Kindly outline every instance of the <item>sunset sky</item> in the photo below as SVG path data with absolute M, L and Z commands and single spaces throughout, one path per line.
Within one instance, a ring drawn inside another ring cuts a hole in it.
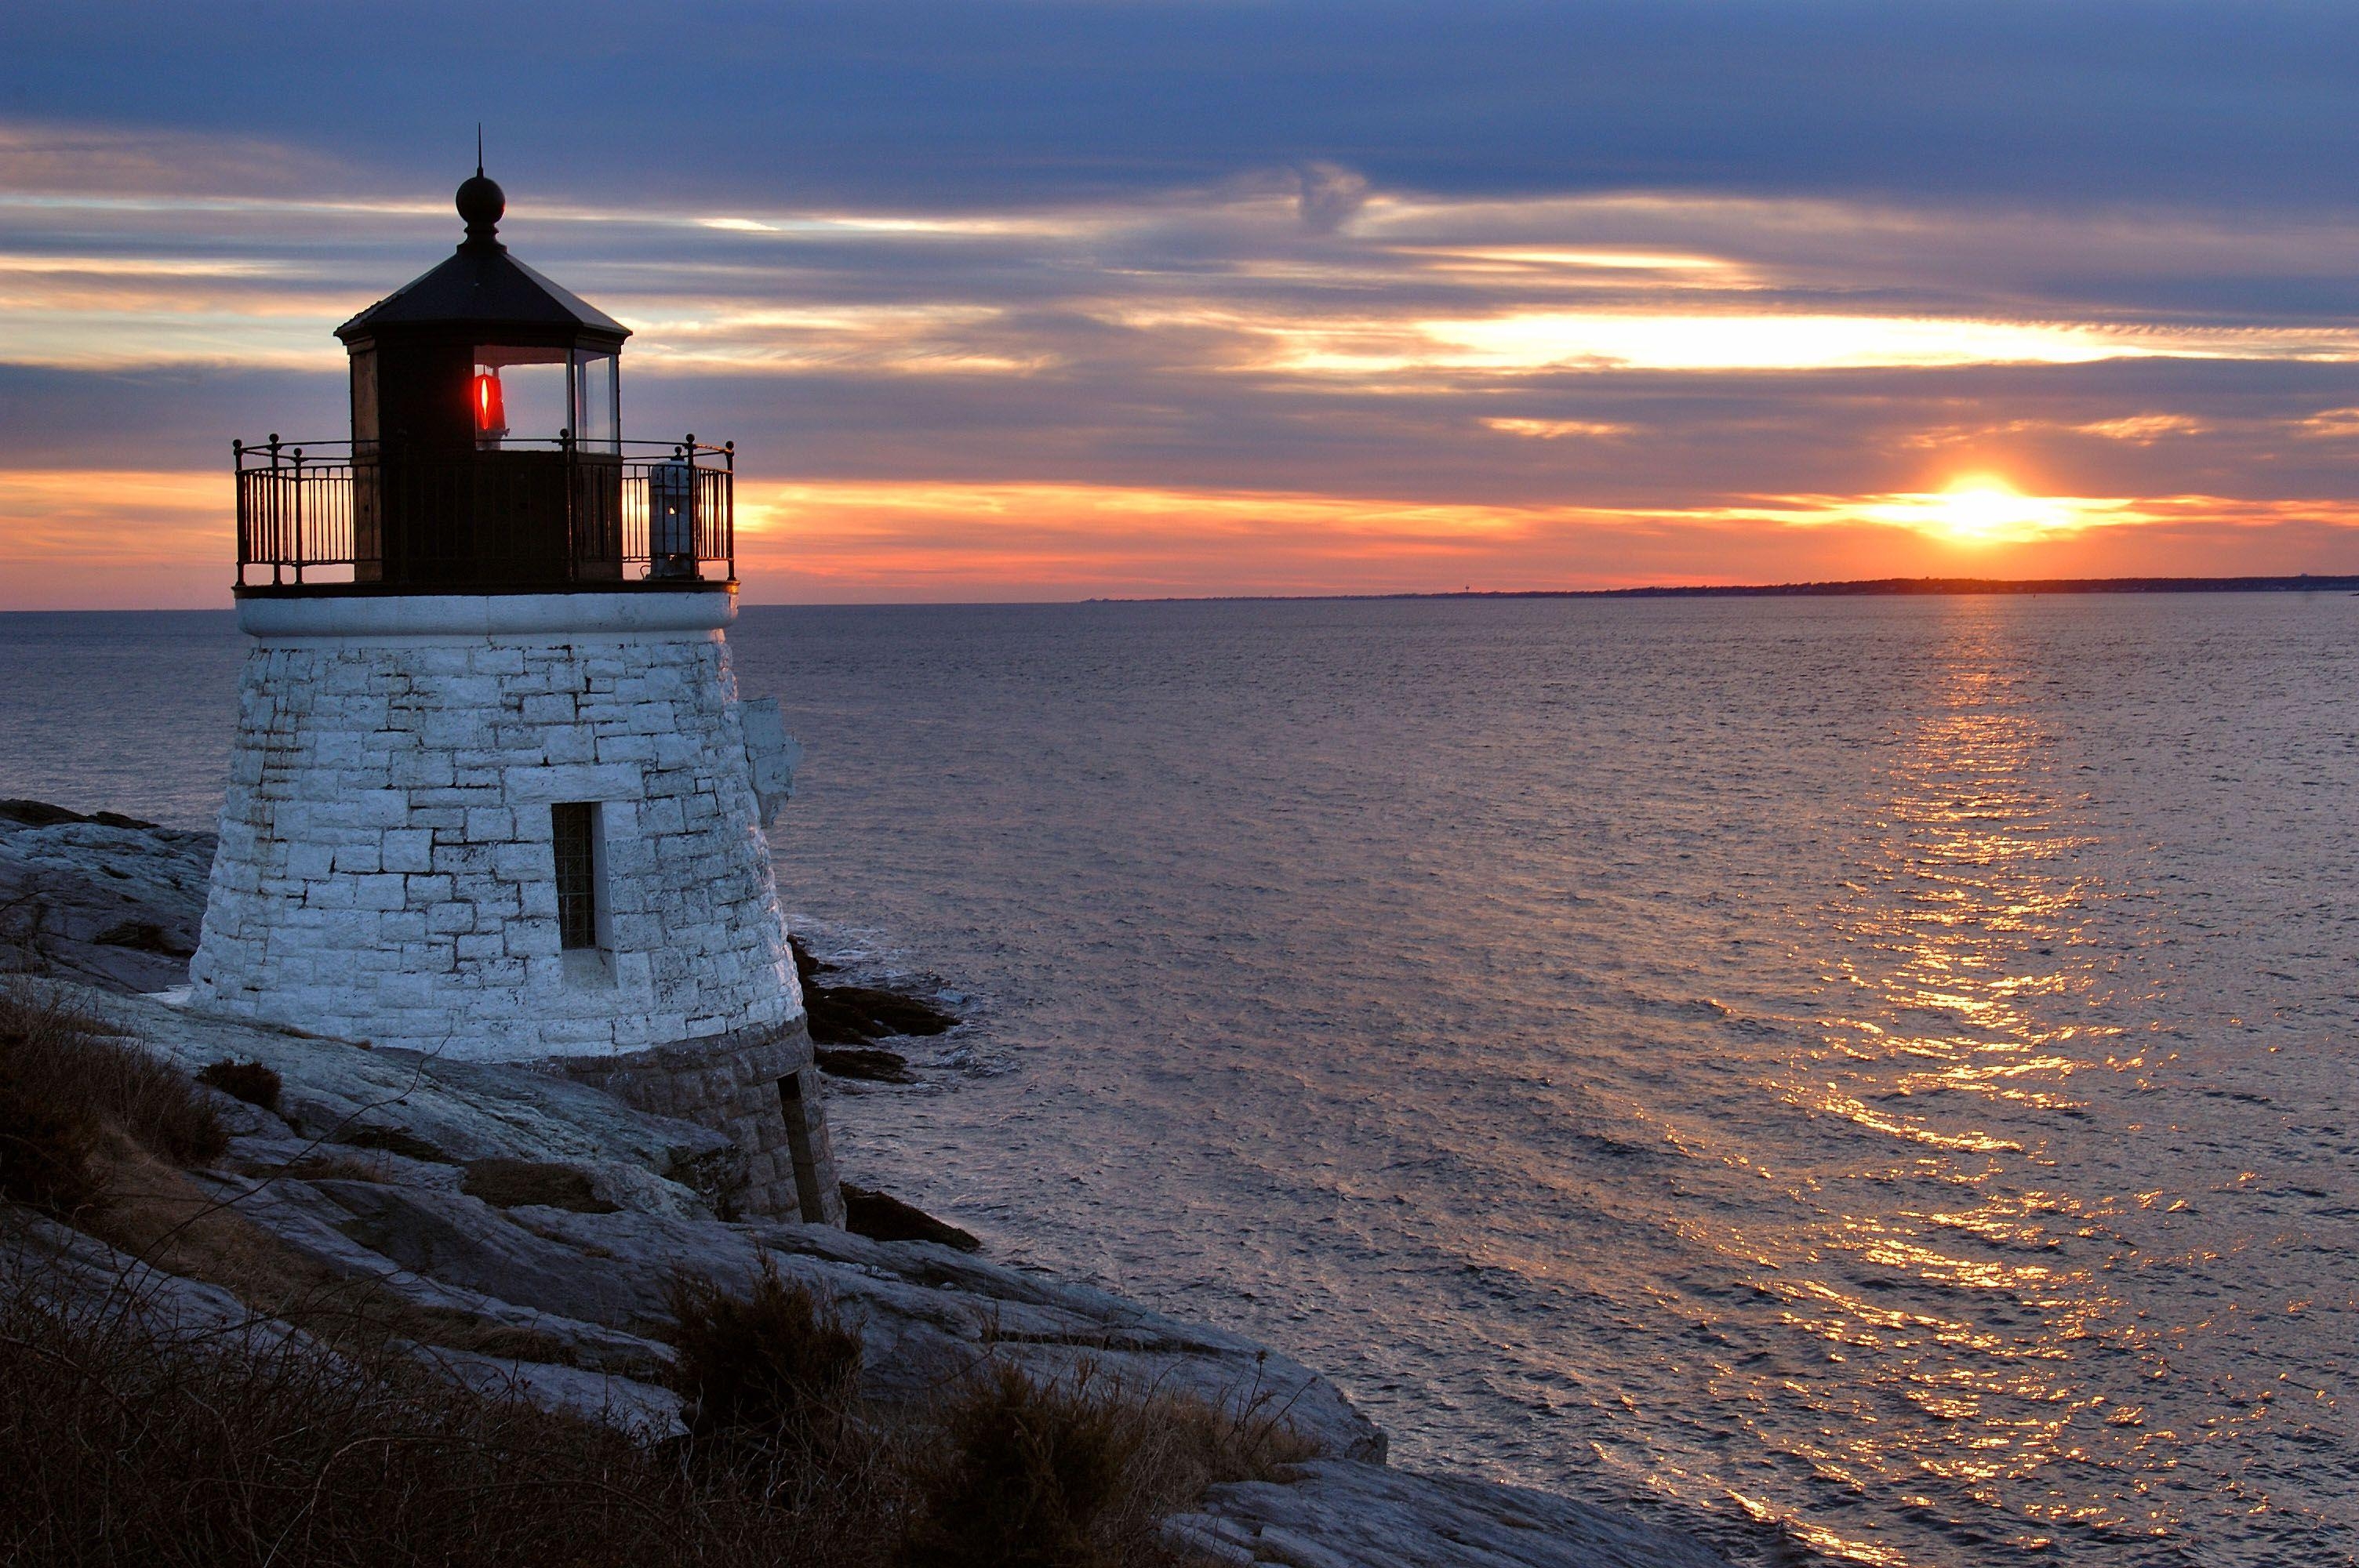
M 0 36 L 0 608 L 227 604 L 231 437 L 345 435 L 339 321 L 448 255 L 480 117 L 513 251 L 635 329 L 623 365 L 626 433 L 735 439 L 741 450 L 740 565 L 753 603 L 1595 587 L 1917 575 L 2245 574 L 2359 568 L 2359 5 L 2235 4 L 1048 4 L 648 6 L 11 5 Z

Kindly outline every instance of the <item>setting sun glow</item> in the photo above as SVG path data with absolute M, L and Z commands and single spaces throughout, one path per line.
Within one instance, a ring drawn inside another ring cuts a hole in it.
M 1874 520 L 1907 527 L 1927 535 L 1960 545 L 2019 544 L 2072 533 L 2115 518 L 2126 503 L 2085 498 L 2025 495 L 2002 478 L 1986 473 L 1962 476 L 1940 492 L 1893 495 L 1864 510 Z

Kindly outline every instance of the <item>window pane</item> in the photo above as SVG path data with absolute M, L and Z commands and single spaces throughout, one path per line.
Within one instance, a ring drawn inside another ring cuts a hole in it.
M 617 355 L 582 352 L 576 359 L 576 404 L 572 426 L 578 441 L 587 449 L 614 452 L 619 437 Z
M 552 833 L 561 947 L 568 949 L 595 948 L 598 945 L 595 876 L 595 805 L 569 803 L 552 805 Z
M 489 449 L 507 444 L 554 444 L 569 423 L 565 350 L 480 345 L 475 350 L 474 381 L 470 393 L 478 447 Z

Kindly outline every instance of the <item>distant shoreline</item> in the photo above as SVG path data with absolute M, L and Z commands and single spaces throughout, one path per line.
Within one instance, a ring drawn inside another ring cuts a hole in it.
M 1610 589 L 1474 589 L 1371 593 L 1230 594 L 1143 596 L 1097 596 L 1077 600 L 897 600 L 748 604 L 745 609 L 939 609 L 1093 604 L 1375 601 L 1447 600 L 1667 599 L 1790 597 L 1859 597 L 2299 592 L 2359 592 L 2359 575 L 2299 575 L 2242 577 L 2155 577 L 2019 579 L 1965 578 L 1905 578 L 1749 585 L 1659 585 Z M 0 616 L 52 614 L 229 614 L 230 606 L 216 608 L 49 608 L 0 610 Z
M 1614 589 L 1503 589 L 1342 594 L 1168 596 L 1160 598 L 1095 598 L 1083 603 L 1169 603 L 1245 600 L 1287 601 L 1493 599 L 1828 597 L 1977 595 L 2212 593 L 2320 591 L 2359 592 L 2359 575 L 2302 575 L 2219 578 L 2172 577 L 2020 579 L 1962 578 L 1903 578 L 1759 585 L 1662 585 Z

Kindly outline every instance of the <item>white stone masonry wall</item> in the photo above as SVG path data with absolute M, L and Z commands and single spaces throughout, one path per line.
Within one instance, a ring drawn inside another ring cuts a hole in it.
M 243 670 L 239 732 L 191 1000 L 324 1033 L 490 1060 L 594 1056 L 728 1035 L 752 1037 L 795 1023 L 803 1012 L 745 752 L 727 644 L 718 630 L 603 637 L 306 637 L 257 643 Z M 560 951 L 549 806 L 562 801 L 601 805 L 604 954 Z

